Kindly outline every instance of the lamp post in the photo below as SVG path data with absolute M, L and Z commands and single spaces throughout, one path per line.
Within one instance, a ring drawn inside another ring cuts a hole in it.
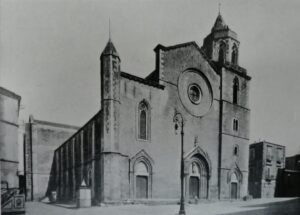
M 181 191 L 180 206 L 179 215 L 184 215 L 186 214 L 185 209 L 185 203 L 183 190 L 184 190 L 183 182 L 184 178 L 184 167 L 183 152 L 184 134 L 184 120 L 181 113 L 180 113 L 176 111 L 174 116 L 173 121 L 175 124 L 175 131 L 176 133 L 180 126 L 181 130 L 181 164 L 180 173 Z

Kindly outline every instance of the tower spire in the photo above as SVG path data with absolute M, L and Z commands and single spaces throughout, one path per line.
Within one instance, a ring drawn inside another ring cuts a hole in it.
M 221 3 L 219 1 L 218 8 L 218 15 L 222 14 L 220 13 L 221 7 Z
M 111 30 L 110 17 L 109 20 L 109 41 L 111 41 Z

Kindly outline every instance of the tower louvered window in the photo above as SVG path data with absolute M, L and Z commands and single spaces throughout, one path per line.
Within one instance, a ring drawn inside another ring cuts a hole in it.
M 223 42 L 222 42 L 219 47 L 219 63 L 224 64 L 225 62 L 225 58 L 226 48 L 226 44 Z
M 238 99 L 239 85 L 239 81 L 237 77 L 235 77 L 233 83 L 233 103 L 236 104 L 238 103 Z
M 232 53 L 231 60 L 232 64 L 235 64 L 236 66 L 238 59 L 238 49 L 236 45 L 234 45 L 232 49 Z

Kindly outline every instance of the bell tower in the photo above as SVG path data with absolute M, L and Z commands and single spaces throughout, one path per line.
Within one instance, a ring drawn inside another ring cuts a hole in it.
M 125 178 L 121 170 L 125 167 L 121 166 L 127 163 L 120 152 L 119 146 L 120 142 L 119 132 L 120 128 L 120 72 L 120 63 L 121 61 L 118 53 L 110 38 L 100 57 L 101 69 L 101 107 L 102 111 L 101 128 L 101 153 L 100 157 L 101 163 L 100 167 L 101 171 L 101 175 L 99 179 L 102 182 L 100 187 L 101 193 L 100 200 L 101 202 L 120 201 L 122 193 L 122 178 Z
M 118 152 L 119 148 L 119 123 L 120 101 L 120 58 L 118 53 L 115 47 L 110 38 L 108 42 L 100 57 L 101 65 L 101 106 L 103 113 L 103 127 L 102 125 L 103 144 L 102 146 L 104 151 Z
M 213 27 L 212 26 L 211 32 L 204 40 L 202 49 L 203 49 L 207 56 L 213 61 L 218 62 L 222 65 L 223 64 L 229 64 L 238 65 L 238 58 L 239 46 L 240 42 L 238 41 L 237 34 L 228 27 L 225 22 L 220 12 L 219 13 Z

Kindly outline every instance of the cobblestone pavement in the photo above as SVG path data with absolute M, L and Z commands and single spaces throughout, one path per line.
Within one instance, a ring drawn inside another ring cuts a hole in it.
M 274 199 L 261 199 L 246 201 L 247 202 L 241 201 L 230 202 L 228 201 L 216 202 L 200 203 L 196 205 L 186 205 L 186 214 L 189 215 L 258 215 L 262 214 L 273 215 L 300 215 L 300 198 L 278 198 Z M 142 205 L 130 205 L 112 206 L 94 207 L 82 209 L 79 209 L 65 205 L 54 205 L 37 202 L 26 202 L 26 215 L 61 215 L 59 214 L 68 215 L 133 215 L 174 215 L 178 213 L 179 205 L 158 205 L 154 206 Z

